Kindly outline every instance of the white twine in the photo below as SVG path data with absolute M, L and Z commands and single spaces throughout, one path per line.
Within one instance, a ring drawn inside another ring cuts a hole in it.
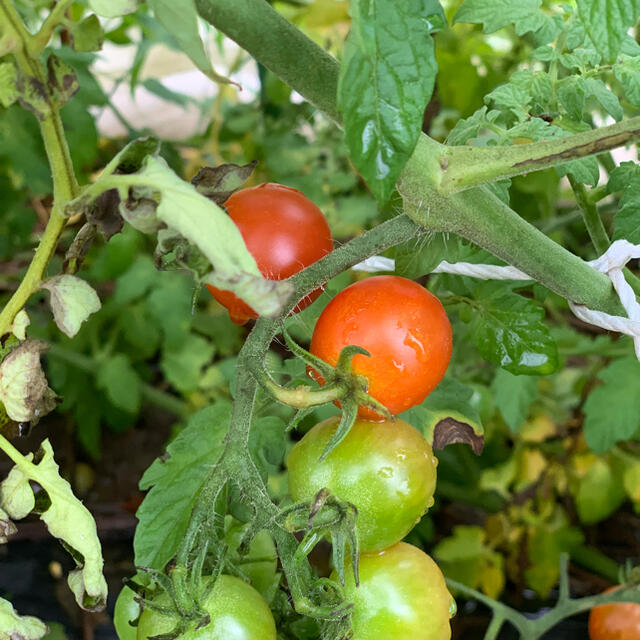
M 625 240 L 616 240 L 600 258 L 587 263 L 596 270 L 609 277 L 628 317 L 616 316 L 590 309 L 584 305 L 569 302 L 570 309 L 576 317 L 587 323 L 607 330 L 625 334 L 633 337 L 636 356 L 640 361 L 640 305 L 632 288 L 626 280 L 622 270 L 631 259 L 640 258 L 640 245 L 635 245 Z M 534 280 L 530 276 L 514 267 L 460 262 L 455 264 L 443 261 L 432 272 L 469 276 L 482 279 L 525 280 Z M 367 272 L 388 271 L 395 271 L 395 260 L 381 256 L 374 256 L 352 267 L 354 270 Z

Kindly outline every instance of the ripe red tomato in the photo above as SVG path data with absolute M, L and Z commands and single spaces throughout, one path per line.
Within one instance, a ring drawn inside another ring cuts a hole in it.
M 264 277 L 274 280 L 286 279 L 331 252 L 333 248 L 333 242 L 329 226 L 321 210 L 298 190 L 275 183 L 267 183 L 235 192 L 225 203 L 229 215 L 238 228 L 250 253 L 255 258 L 258 268 Z M 245 324 L 248 319 L 258 317 L 254 310 L 230 291 L 222 290 L 207 284 L 208 289 L 215 299 L 228 309 L 231 320 L 237 324 Z M 294 313 L 302 310 L 317 298 L 322 289 L 317 289 L 301 300 L 294 309 Z
M 375 276 L 352 284 L 337 295 L 320 315 L 313 334 L 310 351 L 332 365 L 337 363 L 341 349 L 348 345 L 358 345 L 370 352 L 371 356 L 356 355 L 353 360 L 353 371 L 368 378 L 370 395 L 387 407 L 392 414 L 397 414 L 423 401 L 444 376 L 451 356 L 452 344 L 451 326 L 440 301 L 423 287 L 408 279 L 396 276 Z M 370 419 L 380 419 L 375 411 L 361 406 L 359 416 Z M 324 380 L 314 370 L 309 373 L 322 384 Z
M 447 588 L 443 575 L 434 561 L 420 549 L 406 543 L 400 543 L 377 553 L 361 554 L 359 569 L 360 585 L 356 587 L 350 565 L 345 568 L 345 596 L 354 604 L 352 622 L 353 640 L 447 640 L 451 639 L 450 618 L 456 611 L 455 603 Z M 330 578 L 337 581 L 335 570 Z
M 345 439 L 320 463 L 319 458 L 338 425 L 340 417 L 332 417 L 314 426 L 292 449 L 287 459 L 289 490 L 294 501 L 312 499 L 321 489 L 326 488 L 335 496 L 354 505 L 358 509 L 357 530 L 361 551 L 373 551 L 385 548 L 401 540 L 432 504 L 436 483 L 436 471 L 437 461 L 429 444 L 418 430 L 402 420 L 377 422 L 357 419 Z
M 640 605 L 635 603 L 613 603 L 597 606 L 591 610 L 589 618 L 589 634 L 590 640 L 638 640 L 640 636 Z M 607 590 L 607 592 L 614 591 L 615 587 Z

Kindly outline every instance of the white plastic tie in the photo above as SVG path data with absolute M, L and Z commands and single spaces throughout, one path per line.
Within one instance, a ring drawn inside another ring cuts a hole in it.
M 633 337 L 636 356 L 640 361 L 640 305 L 634 291 L 624 277 L 623 269 L 630 260 L 640 258 L 640 245 L 635 245 L 623 239 L 614 242 L 604 254 L 597 259 L 587 263 L 597 271 L 608 276 L 626 312 L 629 317 L 616 316 L 590 309 L 584 305 L 569 302 L 570 308 L 574 315 L 584 322 L 607 330 L 625 334 Z M 534 280 L 530 276 L 512 266 L 505 266 L 468 263 L 464 262 L 454 263 L 443 261 L 434 269 L 432 273 L 445 273 L 473 277 L 481 279 L 510 280 Z M 395 260 L 380 256 L 374 256 L 352 267 L 354 270 L 370 272 L 395 270 Z

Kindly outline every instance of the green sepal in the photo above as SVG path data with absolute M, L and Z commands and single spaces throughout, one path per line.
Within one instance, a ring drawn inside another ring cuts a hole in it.
M 348 434 L 356 420 L 358 408 L 358 404 L 353 397 L 342 399 L 342 414 L 340 422 L 336 430 L 324 450 L 318 462 L 323 462 Z
M 315 406 L 312 406 L 300 409 L 295 411 L 285 430 L 286 434 L 290 432 L 297 428 L 301 421 L 307 416 L 311 414 L 315 410 Z
M 293 355 L 301 359 L 307 364 L 315 369 L 327 380 L 334 375 L 334 368 L 323 360 L 312 354 L 303 348 L 294 341 L 283 326 L 283 335 L 287 346 Z

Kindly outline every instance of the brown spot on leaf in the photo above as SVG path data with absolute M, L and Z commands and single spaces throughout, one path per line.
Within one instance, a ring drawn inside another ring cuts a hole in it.
M 461 422 L 449 417 L 439 421 L 434 428 L 433 441 L 433 450 L 442 450 L 445 446 L 455 443 L 464 443 L 470 445 L 476 455 L 481 455 L 484 445 L 484 438 L 476 433 L 469 424 Z

